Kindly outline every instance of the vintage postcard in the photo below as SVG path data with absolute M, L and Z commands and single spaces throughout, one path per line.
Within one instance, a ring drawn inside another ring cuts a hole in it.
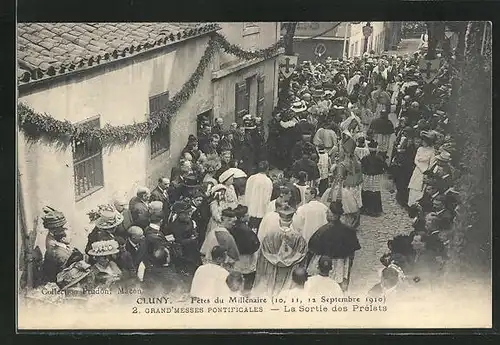
M 19 22 L 17 26 L 17 151 L 18 281 L 17 324 L 19 330 L 128 330 L 218 329 L 467 328 L 492 327 L 491 244 L 492 23 L 464 20 L 458 22 L 169 22 L 73 23 Z

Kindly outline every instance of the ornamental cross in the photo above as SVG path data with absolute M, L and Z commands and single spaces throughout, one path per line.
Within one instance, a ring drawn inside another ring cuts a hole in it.
M 288 73 L 290 72 L 290 68 L 294 68 L 293 69 L 297 66 L 294 64 L 290 64 L 290 58 L 286 57 L 288 58 L 285 58 L 285 64 L 283 65 L 285 68 L 285 73 L 289 74 Z

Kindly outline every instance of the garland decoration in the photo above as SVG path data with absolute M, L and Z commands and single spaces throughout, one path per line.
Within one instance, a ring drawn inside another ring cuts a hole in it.
M 193 73 L 164 109 L 149 115 L 147 121 L 124 125 L 111 125 L 107 123 L 101 128 L 96 128 L 83 124 L 75 125 L 66 120 L 58 120 L 47 114 L 38 113 L 25 104 L 18 103 L 18 126 L 30 143 L 41 141 L 65 148 L 74 141 L 97 141 L 104 147 L 132 145 L 145 140 L 159 128 L 168 124 L 170 120 L 188 100 L 192 96 L 216 52 L 222 49 L 225 52 L 247 60 L 258 58 L 266 59 L 275 56 L 283 45 L 282 40 L 265 49 L 254 51 L 247 51 L 230 42 L 222 35 L 215 33 L 211 38 L 205 51 L 197 67 Z
M 263 59 L 267 59 L 273 57 L 277 53 L 278 49 L 284 46 L 284 41 L 281 39 L 269 47 L 264 49 L 253 51 L 246 51 L 242 49 L 238 46 L 229 42 L 222 34 L 216 33 L 215 35 L 215 39 L 223 50 L 227 53 L 231 54 L 239 58 L 247 60 L 262 58 Z

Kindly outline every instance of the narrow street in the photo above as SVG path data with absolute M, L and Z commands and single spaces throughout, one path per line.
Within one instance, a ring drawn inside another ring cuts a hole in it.
M 393 194 L 386 190 L 382 191 L 382 199 L 384 214 L 378 218 L 361 215 L 361 223 L 357 231 L 359 241 L 362 248 L 356 254 L 352 270 L 350 290 L 354 293 L 362 294 L 367 292 L 373 285 L 379 282 L 379 272 L 383 267 L 379 260 L 384 253 L 388 252 L 387 241 L 399 234 L 408 234 L 411 230 L 411 221 L 405 210 L 400 207 L 396 202 Z

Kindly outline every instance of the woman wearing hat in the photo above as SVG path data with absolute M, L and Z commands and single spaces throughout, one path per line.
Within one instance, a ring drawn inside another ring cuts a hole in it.
M 221 184 L 218 184 L 211 188 L 210 192 L 210 196 L 208 200 L 209 205 L 210 209 L 210 218 L 208 222 L 207 228 L 205 232 L 205 240 L 201 246 L 202 250 L 206 244 L 206 238 L 218 225 L 222 220 L 221 216 L 222 210 L 226 209 L 228 206 L 226 199 L 226 194 L 227 190 L 225 186 Z
M 73 263 L 77 261 L 83 260 L 83 254 L 71 245 L 70 238 L 66 229 L 61 227 L 55 229 L 51 229 L 52 240 L 46 250 L 42 267 L 43 273 L 43 278 L 44 282 L 55 282 L 58 273 Z
M 418 201 L 423 195 L 424 187 L 423 182 L 424 172 L 431 167 L 435 160 L 435 151 L 433 145 L 435 139 L 430 132 L 422 131 L 420 135 L 422 139 L 422 146 L 418 148 L 414 159 L 415 167 L 408 186 L 409 191 L 408 206 L 410 206 Z
M 46 238 L 46 250 L 42 266 L 42 278 L 43 282 L 55 282 L 57 274 L 70 264 L 69 260 L 74 255 L 80 254 L 81 259 L 83 259 L 83 255 L 75 248 L 70 245 L 70 238 L 66 226 L 66 219 L 63 213 L 56 210 L 46 205 L 43 210 L 44 214 L 42 217 L 44 227 L 49 231 Z
M 94 289 L 99 288 L 110 288 L 120 280 L 123 274 L 114 260 L 114 255 L 119 253 L 119 243 L 113 239 L 111 240 L 97 241 L 92 243 L 88 253 L 93 259 L 95 263 L 92 265 L 90 275 L 90 284 Z
M 238 198 L 233 184 L 234 180 L 234 171 L 230 170 L 227 170 L 221 174 L 219 178 L 219 180 L 220 184 L 224 185 L 226 189 L 225 200 L 226 198 L 226 203 L 227 207 L 235 208 L 238 204 Z
M 114 240 L 116 236 L 115 233 L 117 226 L 123 222 L 123 216 L 115 210 L 113 206 L 107 205 L 100 210 L 100 216 L 95 222 L 95 226 L 91 233 L 88 235 L 88 239 L 86 247 L 85 252 L 90 255 L 90 251 L 94 242 L 103 241 Z M 92 259 L 89 263 L 93 263 Z

